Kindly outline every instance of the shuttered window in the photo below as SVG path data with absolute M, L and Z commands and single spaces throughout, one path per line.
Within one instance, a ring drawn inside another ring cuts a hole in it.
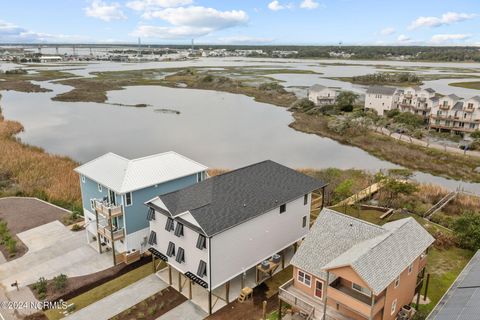
M 174 220 L 171 218 L 167 218 L 166 227 L 165 225 L 165 230 L 170 231 L 174 230 Z
M 148 241 L 149 244 L 151 245 L 155 245 L 157 244 L 156 233 L 153 231 L 151 231 Z
M 200 260 L 197 272 L 197 274 L 199 277 L 203 277 L 207 275 L 207 264 L 202 260 Z
M 183 228 L 183 224 L 182 224 L 178 222 L 177 222 L 175 230 L 175 233 L 174 234 L 178 237 L 182 236 L 184 235 Z
M 155 210 L 153 208 L 149 208 L 147 216 L 147 220 L 150 221 L 155 220 Z
M 167 250 L 167 256 L 171 257 L 175 255 L 175 244 L 173 242 L 169 242 Z
M 179 246 L 178 251 L 176 257 L 177 258 L 175 260 L 179 263 L 185 262 L 184 251 L 184 249 L 180 247 Z
M 199 235 L 197 241 L 196 247 L 201 250 L 206 249 L 206 237 L 204 235 L 200 234 Z

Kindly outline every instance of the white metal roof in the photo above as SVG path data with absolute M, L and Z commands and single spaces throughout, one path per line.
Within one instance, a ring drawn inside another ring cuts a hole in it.
M 175 152 L 167 152 L 130 160 L 110 152 L 76 168 L 75 171 L 101 184 L 118 193 L 124 193 L 140 189 L 204 171 L 207 167 Z

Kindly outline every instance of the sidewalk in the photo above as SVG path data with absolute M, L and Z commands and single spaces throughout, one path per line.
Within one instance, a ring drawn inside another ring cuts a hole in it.
M 108 319 L 142 301 L 169 286 L 154 274 L 152 274 L 139 281 L 124 288 L 78 311 L 64 318 L 64 319 L 79 320 Z
M 175 308 L 174 308 L 161 316 L 156 320 L 176 320 L 181 319 L 196 320 L 200 320 L 205 318 L 209 315 L 199 307 L 189 300 L 187 300 Z

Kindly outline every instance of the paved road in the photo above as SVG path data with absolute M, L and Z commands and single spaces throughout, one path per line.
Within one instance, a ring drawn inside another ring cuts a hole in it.
M 17 280 L 20 286 L 24 286 L 36 282 L 39 277 L 52 278 L 61 273 L 68 275 L 70 277 L 84 275 L 100 271 L 108 268 L 112 266 L 112 260 L 110 255 L 106 254 L 101 255 L 86 243 L 85 231 L 75 232 L 70 231 L 58 221 L 55 221 L 21 233 L 17 235 L 29 248 L 29 251 L 23 256 L 6 263 L 0 264 L 0 283 L 7 290 L 15 290 L 9 285 Z
M 74 313 L 64 319 L 77 320 L 108 319 L 125 310 L 169 286 L 154 274 L 149 276 L 132 284 Z
M 208 314 L 190 300 L 188 300 L 156 319 L 159 320 L 177 320 L 181 319 L 196 320 L 200 320 L 206 318 Z

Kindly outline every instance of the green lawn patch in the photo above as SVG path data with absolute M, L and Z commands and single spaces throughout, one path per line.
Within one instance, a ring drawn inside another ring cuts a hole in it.
M 153 269 L 151 264 L 146 264 L 142 266 L 106 283 L 67 301 L 67 304 L 75 303 L 75 310 L 81 309 L 126 287 L 153 273 Z M 62 311 L 64 310 L 52 309 L 45 312 L 49 320 L 54 320 L 61 319 L 63 316 Z
M 472 89 L 480 90 L 480 81 L 475 81 L 473 82 L 463 82 L 449 83 L 450 86 L 459 87 L 465 88 Z

